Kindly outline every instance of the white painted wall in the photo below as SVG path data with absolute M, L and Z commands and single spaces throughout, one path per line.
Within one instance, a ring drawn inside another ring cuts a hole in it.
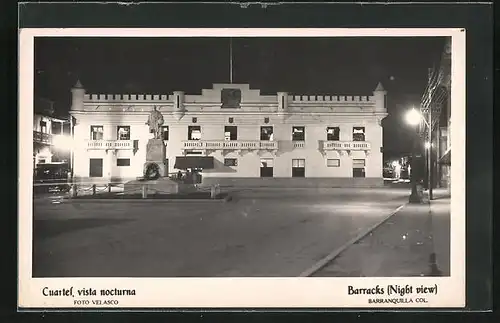
M 202 95 L 195 96 L 185 95 L 183 99 L 199 105 L 180 111 L 174 108 L 174 103 L 169 101 L 173 96 L 149 96 L 149 102 L 144 97 L 136 102 L 102 102 L 105 96 L 85 95 L 78 91 L 72 107 L 72 114 L 77 121 L 74 127 L 75 144 L 74 161 L 75 178 L 85 178 L 89 177 L 89 158 L 103 158 L 103 177 L 135 178 L 142 175 L 146 154 L 146 144 L 152 136 L 145 122 L 150 110 L 159 102 L 152 102 L 150 98 L 165 98 L 164 105 L 160 105 L 160 109 L 169 128 L 169 138 L 166 151 L 169 173 L 175 173 L 174 165 L 176 156 L 182 156 L 182 141 L 188 140 L 188 126 L 193 125 L 201 126 L 203 140 L 224 140 L 224 126 L 238 126 L 238 140 L 260 140 L 260 126 L 274 126 L 274 141 L 278 141 L 281 147 L 276 157 L 268 152 L 257 153 L 253 152 L 239 154 L 232 152 L 224 156 L 220 150 L 211 154 L 215 159 L 215 169 L 205 171 L 203 177 L 260 177 L 260 158 L 274 158 L 274 177 L 291 177 L 292 159 L 305 159 L 305 177 L 352 177 L 352 158 L 366 159 L 366 177 L 382 177 L 382 128 L 379 122 L 386 114 L 380 101 L 386 96 L 380 92 L 371 98 L 372 102 L 365 98 L 349 101 L 330 97 L 329 101 L 316 101 L 308 99 L 302 103 L 296 100 L 287 107 L 288 115 L 278 112 L 278 96 L 273 97 L 260 95 L 259 91 L 242 86 L 242 103 L 247 102 L 247 106 L 237 109 L 222 110 L 213 106 L 220 98 L 220 90 L 224 87 L 219 85 L 211 89 L 202 91 Z M 326 129 L 330 126 L 340 126 L 340 141 L 352 141 L 352 131 L 354 126 L 364 126 L 366 139 L 371 143 L 371 150 L 367 157 L 361 150 L 349 155 L 330 150 L 323 155 L 319 149 L 319 140 L 326 140 Z M 117 126 L 131 126 L 131 140 L 138 140 L 138 149 L 135 154 L 130 150 L 120 150 L 116 152 L 100 150 L 87 150 L 86 140 L 90 139 L 90 125 L 102 125 L 104 129 L 104 140 L 117 140 Z M 292 126 L 305 126 L 305 147 L 293 149 L 292 134 Z M 223 166 L 224 158 L 238 158 L 238 166 L 234 167 Z M 116 167 L 116 158 L 130 158 L 130 166 Z M 340 167 L 327 167 L 326 162 L 327 158 L 340 160 Z M 235 118 L 232 124 L 227 121 L 229 117 Z M 268 124 L 263 123 L 266 116 L 270 119 Z M 197 117 L 197 122 L 193 123 L 192 117 Z M 202 102 L 208 102 L 205 108 Z

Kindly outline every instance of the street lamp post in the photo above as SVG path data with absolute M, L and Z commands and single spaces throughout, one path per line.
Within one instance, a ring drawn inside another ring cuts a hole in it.
M 417 189 L 417 179 L 415 175 L 417 167 L 416 162 L 416 152 L 418 148 L 419 144 L 418 133 L 417 128 L 420 123 L 421 119 L 421 114 L 417 110 L 413 109 L 408 111 L 406 116 L 406 120 L 408 124 L 414 128 L 414 132 L 412 154 L 411 167 L 412 171 L 410 177 L 412 187 L 411 194 L 409 198 L 409 203 L 422 203 L 422 199 Z
M 428 116 L 429 118 L 427 122 L 428 122 L 428 135 L 429 139 L 428 160 L 428 180 L 429 200 L 433 199 L 433 156 L 432 144 L 433 140 L 432 135 L 433 135 L 432 131 L 433 127 L 432 120 L 432 105 L 430 105 L 429 108 Z

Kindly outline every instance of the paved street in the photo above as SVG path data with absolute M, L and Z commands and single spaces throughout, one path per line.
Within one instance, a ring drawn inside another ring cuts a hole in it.
M 232 202 L 226 203 L 202 202 L 182 203 L 178 202 L 166 203 L 91 203 L 87 202 L 54 204 L 47 200 L 36 200 L 34 207 L 34 264 L 33 273 L 35 277 L 62 276 L 164 277 L 223 276 L 298 276 L 330 253 L 372 226 L 382 221 L 398 207 L 407 201 L 409 191 L 405 189 L 380 188 L 376 189 L 357 189 L 279 190 L 273 189 L 253 191 L 242 190 Z

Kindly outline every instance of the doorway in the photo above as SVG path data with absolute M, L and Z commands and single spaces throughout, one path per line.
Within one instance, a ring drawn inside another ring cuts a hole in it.
M 90 161 L 89 173 L 89 177 L 102 177 L 103 175 L 103 159 L 97 159 L 91 158 Z

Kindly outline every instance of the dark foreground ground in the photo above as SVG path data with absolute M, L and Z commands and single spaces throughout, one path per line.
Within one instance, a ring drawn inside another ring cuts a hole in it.
M 363 232 L 386 219 L 394 210 L 407 201 L 408 189 L 392 188 L 374 189 L 265 190 L 253 191 L 241 190 L 230 203 L 198 202 L 194 203 L 178 202 L 163 203 L 131 202 L 86 202 L 54 203 L 49 199 L 36 199 L 34 203 L 33 270 L 34 277 L 103 277 L 184 277 L 263 276 L 298 276 Z M 383 273 L 380 263 L 369 249 L 359 250 L 335 269 L 333 263 L 314 274 L 326 276 L 359 276 Z M 449 236 L 449 226 L 444 222 L 437 226 L 440 235 Z M 427 253 L 431 250 L 409 248 L 404 252 Z M 415 267 L 415 273 L 399 273 L 394 270 L 394 275 L 417 275 L 420 267 Z M 363 240 L 365 245 L 375 245 L 376 241 Z M 418 221 L 408 225 L 418 226 L 422 224 Z M 365 252 L 372 253 L 369 262 Z M 420 230 L 430 230 L 423 225 Z M 363 273 L 359 268 L 367 268 Z

